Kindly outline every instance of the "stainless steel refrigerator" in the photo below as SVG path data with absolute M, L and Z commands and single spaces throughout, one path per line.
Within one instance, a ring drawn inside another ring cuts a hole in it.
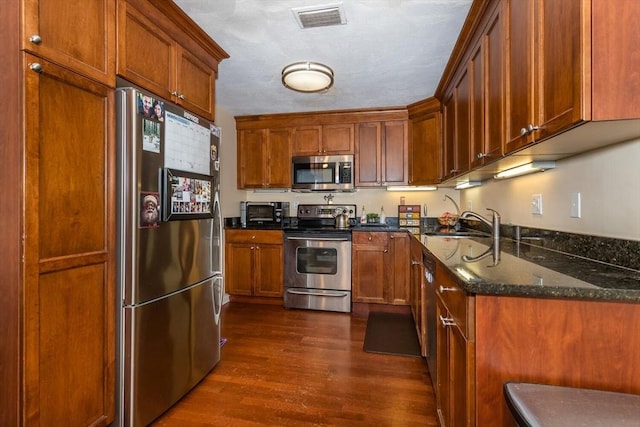
M 219 154 L 220 129 L 211 123 L 161 99 L 132 87 L 117 88 L 118 175 L 118 307 L 118 410 L 115 425 L 145 426 L 169 408 L 211 371 L 220 358 L 220 318 L 223 287 L 221 253 L 221 215 L 219 197 Z

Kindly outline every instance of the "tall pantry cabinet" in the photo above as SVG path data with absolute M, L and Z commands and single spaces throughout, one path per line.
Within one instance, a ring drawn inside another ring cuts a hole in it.
M 114 94 L 115 76 L 115 0 L 97 0 L 80 4 L 66 0 L 23 0 L 3 3 L 0 9 L 0 71 L 4 93 L 0 100 L 4 124 L 0 127 L 1 179 L 5 192 L 0 208 L 0 227 L 3 237 L 0 267 L 0 426 L 64 426 L 108 425 L 114 418 L 115 344 L 114 322 L 115 174 Z

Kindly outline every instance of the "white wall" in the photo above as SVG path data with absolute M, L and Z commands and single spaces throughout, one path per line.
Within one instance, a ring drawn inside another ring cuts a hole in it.
M 467 209 L 470 203 L 475 211 L 484 213 L 487 206 L 499 210 L 504 224 L 514 224 L 559 231 L 640 241 L 640 140 L 634 140 L 558 161 L 555 169 L 502 181 L 488 180 L 483 186 L 464 190 L 461 195 L 461 209 Z M 581 218 L 570 218 L 571 192 L 581 192 Z M 533 194 L 543 194 L 543 215 L 531 214 L 531 199 Z
M 359 212 L 363 204 L 368 212 L 379 211 L 383 205 L 387 216 L 397 216 L 397 208 L 401 196 L 405 196 L 405 204 L 427 205 L 428 217 L 436 217 L 446 211 L 454 212 L 456 207 L 443 195 L 448 194 L 457 201 L 461 210 L 471 209 L 484 215 L 488 206 L 500 212 L 503 224 L 510 224 L 583 234 L 632 240 L 640 240 L 640 140 L 635 140 L 558 161 L 555 169 L 544 172 L 502 181 L 488 180 L 482 186 L 461 191 L 442 188 L 435 192 L 387 192 L 383 190 L 361 189 L 354 193 L 334 193 L 334 204 L 346 203 L 356 204 Z M 268 200 L 292 202 L 292 216 L 294 200 L 300 203 L 324 203 L 324 193 L 257 193 L 237 190 L 237 163 L 235 118 L 219 107 L 216 111 L 216 124 L 222 128 L 222 142 L 220 151 L 222 178 L 222 212 L 224 217 L 239 216 L 239 202 L 243 200 L 262 201 Z M 582 218 L 570 218 L 570 196 L 571 192 L 580 192 L 582 204 Z M 530 212 L 532 194 L 543 194 L 543 215 L 534 215 Z

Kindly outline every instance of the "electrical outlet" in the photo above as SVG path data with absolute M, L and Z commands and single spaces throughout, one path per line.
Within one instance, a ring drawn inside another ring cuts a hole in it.
M 533 196 L 532 194 L 531 207 L 531 213 L 535 215 L 542 215 L 543 211 L 542 198 L 542 194 L 534 194 Z
M 473 209 L 473 203 L 471 199 L 469 199 L 468 201 L 467 199 L 466 205 L 466 209 L 470 211 L 474 210 Z
M 573 192 L 572 194 L 571 192 L 570 207 L 570 217 L 573 218 L 581 218 L 581 196 L 580 192 Z

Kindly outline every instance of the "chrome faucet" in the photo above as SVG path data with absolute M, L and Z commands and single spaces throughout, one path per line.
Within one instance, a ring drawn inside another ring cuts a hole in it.
M 492 221 L 488 220 L 479 214 L 472 211 L 465 211 L 460 215 L 460 219 L 465 219 L 471 217 L 475 218 L 491 228 L 492 237 L 496 246 L 497 246 L 500 238 L 500 215 L 496 210 L 489 208 L 486 209 L 492 212 Z

